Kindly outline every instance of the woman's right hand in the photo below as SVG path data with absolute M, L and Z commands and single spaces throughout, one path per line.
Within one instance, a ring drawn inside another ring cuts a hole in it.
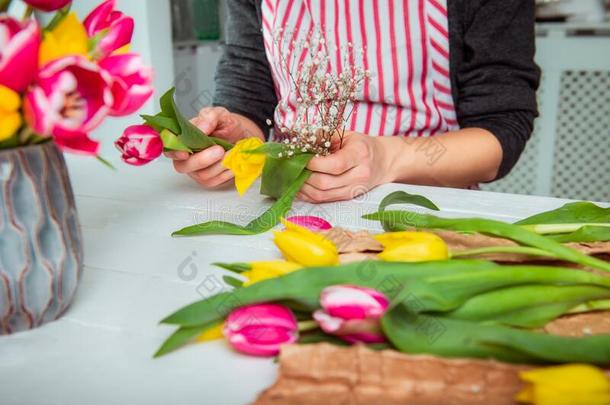
M 219 188 L 233 179 L 233 173 L 221 165 L 225 152 L 221 146 L 214 146 L 202 151 L 192 154 L 180 151 L 174 152 L 167 152 L 166 156 L 172 159 L 176 171 L 187 175 L 205 188 Z M 207 135 L 211 135 L 234 143 L 243 138 L 248 136 L 248 130 L 244 126 L 242 118 L 222 107 L 206 107 L 200 111 L 198 116 L 190 121 Z

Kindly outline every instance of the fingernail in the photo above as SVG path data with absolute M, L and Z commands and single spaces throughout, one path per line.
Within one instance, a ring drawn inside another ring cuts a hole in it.
M 210 152 L 212 158 L 219 158 L 223 156 L 224 154 L 224 150 L 223 148 L 219 146 L 216 146 L 212 148 Z

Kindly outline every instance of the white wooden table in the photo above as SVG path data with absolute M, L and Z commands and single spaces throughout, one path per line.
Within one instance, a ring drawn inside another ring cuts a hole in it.
M 234 191 L 205 192 L 186 179 L 173 173 L 169 162 L 163 159 L 143 168 L 133 168 L 116 162 L 118 172 L 108 170 L 92 159 L 68 157 L 83 230 L 85 247 L 85 268 L 75 301 L 63 318 L 38 329 L 0 338 L 0 404 L 7 405 L 220 404 L 246 404 L 275 380 L 276 367 L 272 360 L 247 357 L 234 353 L 221 341 L 190 346 L 155 361 L 151 356 L 173 328 L 157 325 L 160 319 L 182 306 L 214 292 L 224 272 L 210 266 L 211 261 L 240 262 L 280 257 L 267 234 L 249 237 L 213 236 L 176 239 L 169 236 L 172 230 L 209 219 L 220 219 L 246 223 L 268 206 L 254 188 L 241 200 Z M 375 223 L 359 219 L 362 214 L 374 211 L 379 201 L 391 191 L 403 190 L 428 196 L 442 208 L 441 215 L 456 216 L 478 215 L 508 221 L 562 205 L 565 200 L 483 192 L 387 184 L 356 201 L 316 206 L 300 203 L 295 204 L 295 213 L 318 215 L 344 227 L 378 229 Z

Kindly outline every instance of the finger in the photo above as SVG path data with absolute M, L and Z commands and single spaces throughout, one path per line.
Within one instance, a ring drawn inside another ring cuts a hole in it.
M 172 159 L 173 160 L 186 160 L 191 155 L 187 152 L 183 151 L 167 151 L 169 152 L 164 152 L 164 155 L 168 158 Z
M 203 132 L 207 134 L 210 134 L 216 131 L 218 128 L 223 126 L 223 122 L 228 114 L 228 110 L 221 108 L 212 108 L 210 109 L 205 109 L 201 110 L 198 119 L 196 126 Z
M 206 188 L 216 188 L 221 187 L 232 180 L 234 176 L 232 172 L 227 170 L 218 175 L 210 178 L 201 178 L 198 174 L 194 173 L 189 173 L 188 176 L 195 180 L 197 183 Z
M 189 173 L 198 179 L 202 181 L 207 181 L 216 177 L 229 170 L 223 166 L 222 162 L 218 162 L 205 169 Z
M 362 157 L 360 153 L 354 153 L 356 152 L 355 148 L 350 148 L 346 147 L 328 156 L 313 157 L 307 167 L 313 171 L 335 175 L 339 175 L 346 172 L 357 165 L 361 161 Z
M 223 157 L 225 152 L 223 148 L 219 146 L 214 146 L 192 155 L 187 160 L 181 161 L 174 161 L 175 170 L 180 173 L 189 173 L 198 171 L 209 167 L 220 161 Z

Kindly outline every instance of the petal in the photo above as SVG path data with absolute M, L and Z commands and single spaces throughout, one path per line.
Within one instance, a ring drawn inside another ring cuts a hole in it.
M 15 112 L 5 114 L 4 115 L 0 109 L 0 141 L 3 141 L 9 138 L 16 133 L 16 132 L 20 127 L 22 123 L 22 119 L 19 113 Z

